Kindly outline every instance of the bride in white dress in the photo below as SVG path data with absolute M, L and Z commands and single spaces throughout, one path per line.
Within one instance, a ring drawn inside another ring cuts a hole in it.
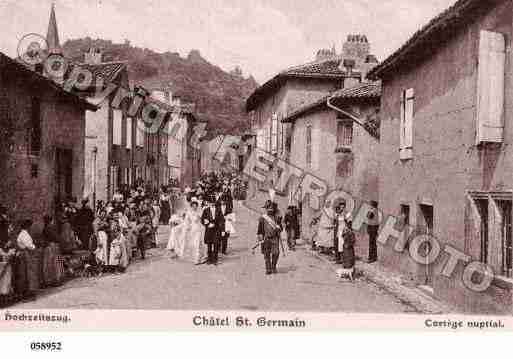
M 186 212 L 184 224 L 185 225 L 182 236 L 183 246 L 183 252 L 178 254 L 180 257 L 195 264 L 200 264 L 204 262 L 205 258 L 204 231 L 204 227 L 201 222 L 202 210 L 197 200 L 193 199 L 190 205 L 190 209 Z

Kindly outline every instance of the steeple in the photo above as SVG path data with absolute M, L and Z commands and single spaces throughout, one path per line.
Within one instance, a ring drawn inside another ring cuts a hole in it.
M 55 5 L 56 4 L 52 3 L 49 23 L 48 27 L 47 38 L 46 38 L 48 46 L 48 50 L 50 54 L 62 54 L 62 49 L 60 44 L 57 24 L 55 12 Z

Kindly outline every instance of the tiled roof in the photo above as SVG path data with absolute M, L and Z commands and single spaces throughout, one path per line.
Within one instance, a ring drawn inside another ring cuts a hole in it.
M 371 83 L 363 83 L 349 88 L 345 88 L 323 97 L 306 105 L 299 108 L 282 120 L 285 123 L 294 121 L 302 115 L 310 111 L 326 106 L 328 98 L 330 98 L 337 103 L 361 99 L 379 99 L 381 95 L 381 82 L 373 82 Z
M 71 66 L 78 66 L 89 71 L 93 74 L 93 78 L 103 77 L 104 83 L 108 83 L 113 82 L 121 71 L 127 67 L 126 62 L 103 62 L 105 63 L 97 64 L 75 63 Z
M 391 72 L 395 68 L 406 61 L 413 55 L 421 51 L 429 50 L 432 46 L 440 46 L 436 39 L 441 36 L 446 37 L 454 33 L 454 29 L 464 23 L 470 22 L 472 18 L 478 15 L 477 9 L 481 7 L 488 7 L 492 6 L 498 2 L 498 0 L 458 0 L 453 5 L 433 19 L 429 23 L 419 30 L 401 47 L 379 65 L 369 72 L 368 77 L 376 79 L 387 73 Z
M 343 59 L 339 58 L 334 58 L 321 61 L 312 62 L 298 66 L 292 67 L 282 71 L 264 84 L 256 89 L 246 101 L 246 110 L 249 111 L 253 110 L 258 104 L 269 92 L 279 88 L 284 81 L 289 78 L 309 78 L 332 79 L 337 80 L 342 79 L 348 76 L 347 72 L 339 67 Z M 352 76 L 360 74 L 353 72 Z
M 346 71 L 341 69 L 340 65 L 342 61 L 341 58 L 334 58 L 321 61 L 308 63 L 303 65 L 292 67 L 281 72 L 280 75 L 299 76 L 309 76 L 332 77 L 343 78 L 347 73 Z
M 331 96 L 333 100 L 344 99 L 369 98 L 379 98 L 381 95 L 381 82 L 377 81 L 378 82 L 365 83 L 349 88 L 345 88 L 337 91 Z

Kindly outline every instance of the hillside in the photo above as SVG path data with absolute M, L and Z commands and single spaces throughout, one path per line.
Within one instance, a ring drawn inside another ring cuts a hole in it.
M 68 40 L 63 46 L 66 56 L 78 61 L 83 61 L 83 55 L 92 45 L 100 47 L 104 53 L 103 61 L 128 61 L 129 72 L 131 84 L 141 85 L 149 89 L 170 86 L 174 94 L 180 97 L 183 101 L 196 103 L 196 111 L 200 118 L 207 120 L 213 135 L 222 134 L 239 134 L 248 129 L 248 119 L 244 109 L 244 101 L 254 90 L 258 85 L 253 77 L 243 78 L 241 70 L 237 68 L 229 73 L 210 63 L 202 57 L 198 50 L 192 50 L 186 58 L 172 52 L 158 53 L 151 50 L 134 47 L 127 41 L 123 44 L 116 44 L 108 40 L 93 40 L 89 38 Z

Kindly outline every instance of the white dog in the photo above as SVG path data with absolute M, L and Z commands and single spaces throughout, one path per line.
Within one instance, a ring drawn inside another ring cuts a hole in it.
M 336 270 L 336 272 L 337 278 L 341 279 L 345 277 L 349 278 L 350 282 L 354 280 L 354 267 L 349 269 L 340 268 Z

